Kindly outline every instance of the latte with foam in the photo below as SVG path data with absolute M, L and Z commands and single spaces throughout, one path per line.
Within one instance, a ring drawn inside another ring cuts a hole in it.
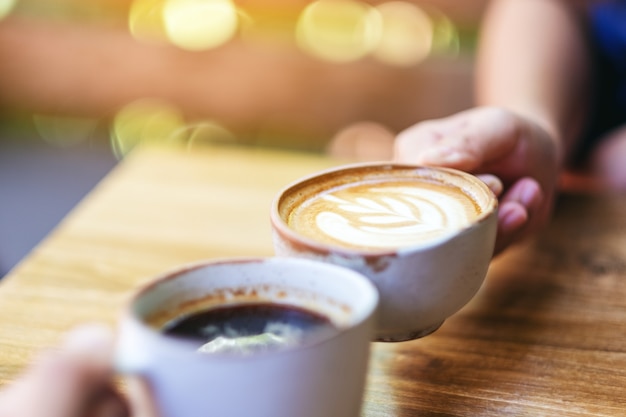
M 333 173 L 300 184 L 285 194 L 279 211 L 288 227 L 299 234 L 320 243 L 349 248 L 369 250 L 393 249 L 429 243 L 446 238 L 475 223 L 484 212 L 482 201 L 490 200 L 485 187 L 474 189 L 462 173 L 434 171 L 427 168 L 394 167 L 379 172 L 365 169 L 341 173 Z
M 423 337 L 431 333 L 472 298 L 484 280 L 492 257 L 497 233 L 498 199 L 485 183 L 475 176 L 461 171 L 439 167 L 414 166 L 385 162 L 371 162 L 341 166 L 304 177 L 284 187 L 274 198 L 270 212 L 274 250 L 280 256 L 308 258 L 341 266 L 362 273 L 375 284 L 381 300 L 377 316 L 376 340 L 395 342 Z

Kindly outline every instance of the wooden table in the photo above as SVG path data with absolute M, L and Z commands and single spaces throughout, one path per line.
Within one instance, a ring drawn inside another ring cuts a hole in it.
M 484 287 L 472 301 L 431 336 L 411 342 L 374 345 L 364 412 L 365 417 L 460 416 L 626 416 L 626 197 L 566 195 L 560 199 L 554 221 L 542 237 L 511 250 L 493 262 Z M 272 255 L 268 209 L 274 194 L 287 183 L 303 175 L 339 163 L 326 157 L 252 149 L 213 147 L 191 152 L 163 149 L 139 149 L 115 169 L 29 257 L 0 283 L 0 385 L 12 380 L 40 349 L 54 345 L 65 330 L 84 321 L 103 321 L 113 324 L 129 293 L 152 276 L 180 264 L 210 257 Z

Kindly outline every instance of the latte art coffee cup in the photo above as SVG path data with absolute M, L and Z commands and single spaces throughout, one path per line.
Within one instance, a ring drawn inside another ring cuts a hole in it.
M 344 166 L 318 173 L 289 185 L 278 194 L 272 206 L 271 218 L 276 255 L 305 257 L 345 266 L 364 274 L 376 285 L 381 297 L 377 341 L 399 341 L 422 337 L 437 329 L 446 318 L 453 314 L 470 300 L 483 282 L 493 253 L 497 222 L 497 198 L 485 184 L 475 176 L 452 169 L 384 163 L 368 163 Z

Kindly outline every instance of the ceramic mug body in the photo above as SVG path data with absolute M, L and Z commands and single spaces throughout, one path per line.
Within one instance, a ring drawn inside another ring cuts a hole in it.
M 263 417 L 358 417 L 360 413 L 378 297 L 377 291 L 366 278 L 350 270 L 312 261 L 293 259 L 265 258 L 214 261 L 184 268 L 160 278 L 140 291 L 133 299 L 120 324 L 119 342 L 116 354 L 116 367 L 121 373 L 142 378 L 149 389 L 149 395 L 161 417 L 204 417 L 209 416 L 232 417 L 250 416 Z M 197 345 L 159 332 L 154 323 L 166 317 L 203 306 L 258 301 L 305 307 L 328 317 L 337 327 L 336 331 L 324 338 L 299 346 L 245 355 L 197 353 Z
M 422 337 L 436 330 L 444 320 L 459 310 L 475 295 L 484 280 L 493 254 L 497 225 L 497 199 L 485 184 L 477 178 L 465 173 L 453 170 L 428 167 L 414 167 L 417 175 L 433 175 L 436 181 L 451 181 L 455 187 L 460 187 L 475 197 L 482 213 L 470 224 L 447 236 L 428 242 L 396 248 L 374 250 L 342 247 L 320 242 L 302 235 L 291 228 L 286 217 L 291 210 L 288 205 L 294 194 L 307 194 L 306 188 L 314 187 L 324 191 L 326 182 L 332 187 L 342 187 L 341 179 L 346 177 L 350 181 L 361 181 L 365 175 L 380 170 L 393 172 L 396 168 L 406 171 L 404 175 L 411 175 L 410 167 L 384 163 L 369 163 L 344 166 L 319 173 L 294 182 L 281 191 L 275 199 L 271 211 L 271 218 L 275 253 L 280 256 L 307 258 L 347 267 L 368 277 L 376 286 L 380 295 L 379 317 L 376 332 L 376 341 L 402 341 Z

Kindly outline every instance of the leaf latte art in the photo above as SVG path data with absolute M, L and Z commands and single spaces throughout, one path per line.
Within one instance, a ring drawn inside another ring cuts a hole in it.
M 341 246 L 376 249 L 393 248 L 415 245 L 441 239 L 471 224 L 480 213 L 480 209 L 473 200 L 459 189 L 439 184 L 418 181 L 410 182 L 361 183 L 331 190 L 305 202 L 291 214 L 290 227 L 316 240 Z

